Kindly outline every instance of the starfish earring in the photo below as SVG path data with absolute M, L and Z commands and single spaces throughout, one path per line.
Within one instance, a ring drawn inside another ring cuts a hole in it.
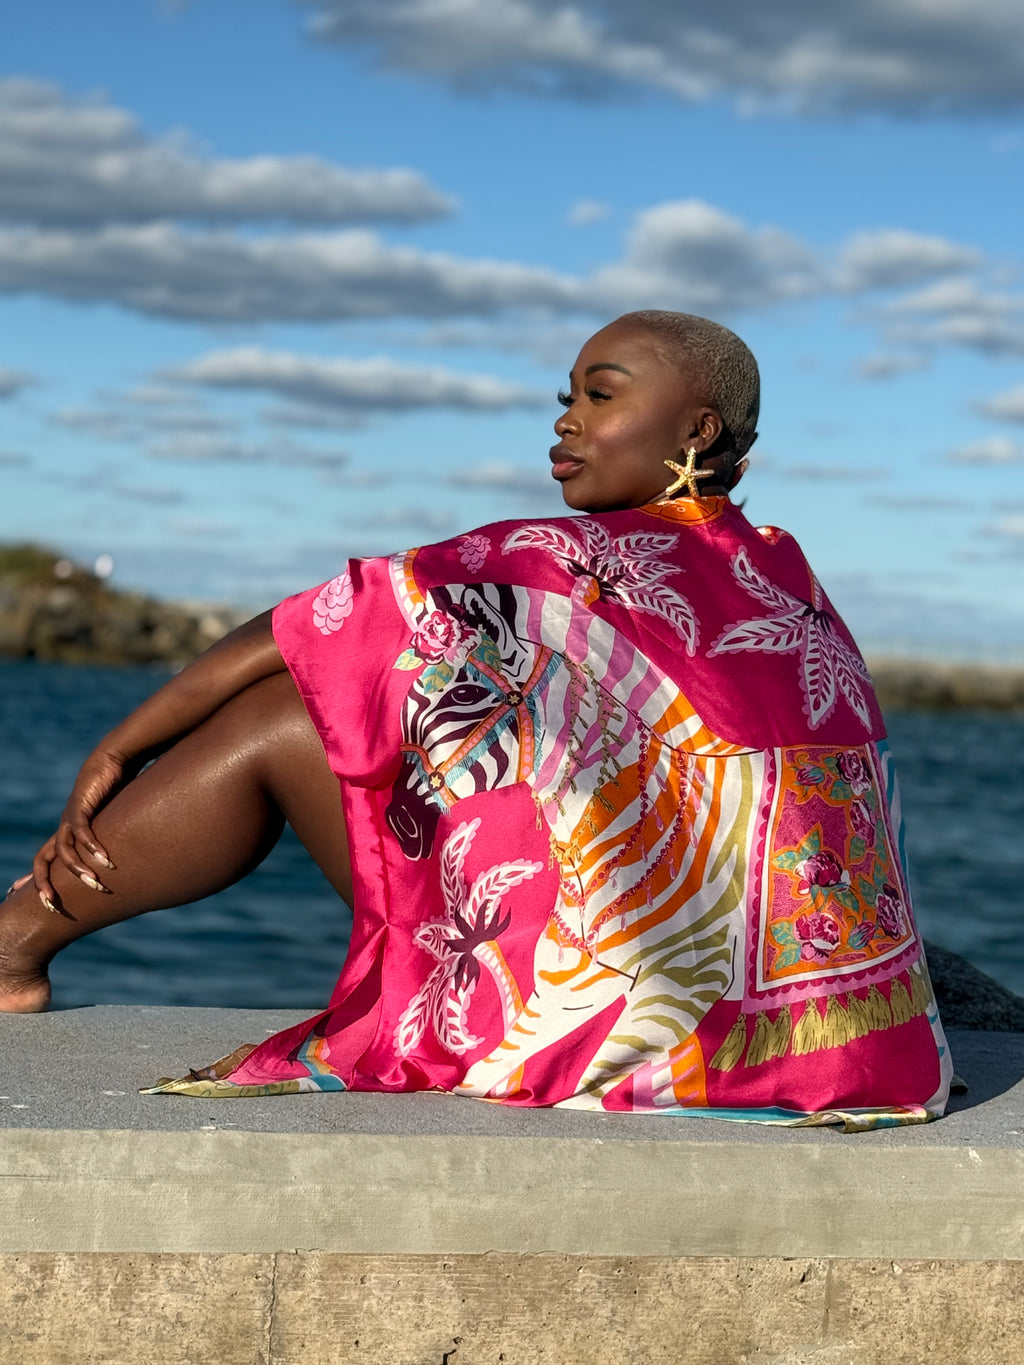
M 669 499 L 685 486 L 690 497 L 695 498 L 699 496 L 700 492 L 697 480 L 715 476 L 714 469 L 700 469 L 696 467 L 697 450 L 692 445 L 686 453 L 687 458 L 685 467 L 674 461 L 666 459 L 663 463 L 677 475 L 677 479 L 663 492 L 662 499 Z

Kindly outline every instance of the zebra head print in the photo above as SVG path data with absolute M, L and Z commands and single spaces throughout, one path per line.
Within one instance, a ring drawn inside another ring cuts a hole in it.
M 442 612 L 457 624 L 466 642 L 453 661 L 451 677 L 442 685 L 422 674 L 412 685 L 402 712 L 402 765 L 385 818 L 407 858 L 418 859 L 430 856 L 439 818 L 463 798 L 528 779 L 535 765 L 535 732 L 544 689 L 562 659 L 552 651 L 525 638 L 524 626 L 527 598 L 510 585 L 486 584 L 442 587 L 432 590 L 428 610 Z

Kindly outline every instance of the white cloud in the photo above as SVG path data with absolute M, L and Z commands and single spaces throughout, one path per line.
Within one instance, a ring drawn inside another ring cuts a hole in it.
M 993 465 L 1005 465 L 1024 461 L 1024 449 L 1004 436 L 995 435 L 981 440 L 963 445 L 951 451 L 947 458 L 950 462 L 959 464 L 966 463 Z
M 864 357 L 856 362 L 855 369 L 862 378 L 870 380 L 883 380 L 927 368 L 930 358 L 919 353 L 891 353 L 881 352 Z
M 986 293 L 972 278 L 961 275 L 953 278 L 939 279 L 922 288 L 896 298 L 885 305 L 885 315 L 892 317 L 939 315 L 950 313 L 971 313 L 998 315 L 1024 307 L 1024 302 L 1011 295 Z
M 767 458 L 757 460 L 755 467 L 758 471 L 763 470 L 773 476 L 810 482 L 829 481 L 843 482 L 850 481 L 880 482 L 886 479 L 888 471 L 878 466 L 830 464 L 826 462 L 802 464 L 778 464 Z
M 837 269 L 837 283 L 841 290 L 859 294 L 869 289 L 903 287 L 965 269 L 980 263 L 981 252 L 937 236 L 894 229 L 858 232 L 848 241 L 840 256 Z
M 177 403 L 171 403 L 162 397 L 158 400 L 140 396 L 136 393 L 112 395 L 107 402 L 92 408 L 72 408 L 60 410 L 50 416 L 51 421 L 70 430 L 104 440 L 138 443 L 158 432 L 173 435 L 216 437 L 227 433 L 228 425 L 221 417 L 195 406 L 193 396 L 178 390 Z M 140 410 L 140 405 L 151 404 L 150 410 Z
M 719 316 L 813 297 L 890 289 L 942 275 L 978 257 L 972 249 L 938 238 L 898 232 L 863 233 L 827 253 L 771 224 L 751 225 L 704 201 L 691 199 L 657 204 L 635 215 L 621 256 L 584 276 L 569 276 L 541 266 L 493 259 L 474 259 L 387 243 L 369 229 L 251 236 L 230 230 L 189 229 L 167 222 L 83 229 L 0 227 L 0 293 L 34 293 L 75 303 L 105 302 L 164 318 L 221 323 L 407 318 L 435 322 L 436 344 L 471 344 L 494 319 L 528 324 L 529 337 L 506 327 L 507 347 L 537 349 L 541 319 L 584 337 L 576 321 L 646 307 L 664 307 Z M 891 330 L 921 331 L 920 319 L 884 309 L 875 319 Z
M 195 517 L 183 517 L 166 521 L 166 529 L 173 535 L 179 535 L 189 538 L 216 538 L 220 540 L 231 540 L 238 534 L 239 529 L 237 525 L 209 518 Z
M 505 0 L 499 5 L 482 0 L 333 0 L 315 1 L 312 30 L 322 41 L 371 43 L 388 64 L 445 79 L 463 88 L 485 90 L 498 83 L 540 92 L 599 95 L 610 80 L 666 88 L 683 98 L 697 99 L 710 91 L 705 74 L 682 66 L 674 72 L 654 45 L 617 34 L 614 42 L 584 6 L 542 4 L 540 0 Z
M 1011 514 L 998 519 L 985 530 L 989 532 L 1016 540 L 1024 540 L 1024 514 Z
M 575 226 L 586 226 L 609 217 L 611 212 L 610 207 L 605 203 L 592 199 L 584 199 L 575 202 L 567 212 L 566 219 L 569 224 Z
M 420 504 L 405 506 L 391 506 L 385 508 L 374 516 L 374 526 L 382 528 L 414 528 L 418 535 L 425 534 L 447 537 L 455 528 L 456 522 L 450 512 L 427 508 Z
M 0 220 L 43 224 L 86 225 L 182 218 L 211 222 L 283 220 L 305 224 L 338 224 L 375 221 L 418 222 L 451 212 L 452 201 L 428 184 L 422 175 L 409 169 L 350 170 L 311 156 L 264 156 L 233 160 L 202 155 L 179 135 L 156 140 L 149 138 L 129 112 L 97 99 L 75 100 L 48 84 L 20 79 L 0 80 Z
M 344 410 L 330 409 L 298 403 L 284 403 L 264 408 L 259 415 L 262 421 L 272 427 L 312 431 L 349 431 L 365 426 L 368 420 L 365 414 Z
M 266 463 L 294 467 L 308 467 L 325 471 L 335 471 L 345 465 L 350 458 L 347 452 L 325 450 L 289 441 L 254 441 L 228 436 L 213 436 L 202 433 L 182 433 L 146 442 L 146 451 L 151 457 L 171 462 L 194 463 Z
M 13 396 L 29 385 L 32 381 L 30 377 L 24 373 L 2 367 L 0 367 L 0 400 Z
M 675 307 L 688 311 L 723 311 L 762 306 L 783 300 L 805 297 L 828 289 L 826 270 L 810 247 L 772 225 L 753 229 L 738 219 L 699 199 L 661 203 L 636 215 L 623 261 L 596 271 L 589 288 L 611 310 L 647 307 Z
M 252 439 L 239 432 L 236 424 L 196 403 L 194 393 L 180 387 L 154 384 L 125 393 L 111 393 L 103 404 L 90 408 L 70 408 L 51 414 L 49 421 L 73 431 L 99 440 L 134 444 L 153 458 L 169 462 L 192 463 L 260 463 L 313 468 L 323 473 L 335 473 L 348 463 L 348 452 L 284 438 Z
M 1012 0 L 864 0 L 854 5 L 822 5 L 820 0 L 776 0 L 769 6 L 739 0 L 635 0 L 628 7 L 604 0 L 551 3 L 546 0 L 313 0 L 297 0 L 312 15 L 311 30 L 321 42 L 369 47 L 385 66 L 417 72 L 463 89 L 489 91 L 498 86 L 566 96 L 600 97 L 623 87 L 661 91 L 686 102 L 721 97 L 745 106 L 768 104 L 806 113 L 869 108 L 901 114 L 1017 110 L 1024 101 L 1024 11 Z
M 101 491 L 117 499 L 157 506 L 164 506 L 182 503 L 185 499 L 185 494 L 181 489 L 164 486 L 118 483 L 96 484 L 96 491 Z
M 880 312 L 890 341 L 905 345 L 932 346 L 942 344 L 958 345 L 987 354 L 1024 355 L 1024 296 L 1002 290 L 994 291 L 967 277 L 936 280 L 925 287 L 889 301 Z
M 1024 382 L 1003 392 L 982 400 L 977 404 L 978 410 L 987 416 L 1008 422 L 1024 422 Z
M 135 441 L 145 432 L 145 426 L 134 414 L 110 407 L 96 409 L 78 408 L 63 409 L 51 414 L 50 419 L 53 423 L 75 432 L 108 441 Z
M 342 410 L 391 412 L 431 407 L 486 411 L 535 406 L 544 401 L 544 396 L 488 376 L 462 373 L 437 367 L 405 365 L 384 357 L 350 358 L 323 358 L 250 347 L 210 353 L 167 372 L 167 377 L 181 382 L 231 390 L 250 390 Z
M 388 245 L 368 231 L 247 237 L 232 232 L 186 231 L 172 223 L 110 227 L 90 231 L 0 229 L 0 293 L 38 293 L 72 302 L 112 302 L 136 311 L 170 318 L 239 323 L 262 320 L 319 321 L 348 318 L 425 317 L 494 313 L 508 308 L 572 306 L 580 301 L 580 284 L 544 268 L 490 260 L 466 260 L 450 255 Z
M 899 494 L 886 492 L 870 494 L 864 500 L 867 504 L 898 511 L 909 511 L 914 513 L 931 512 L 956 512 L 962 517 L 965 507 L 970 505 L 963 496 L 951 497 L 926 493 Z
M 954 344 L 994 355 L 1024 355 L 1024 319 L 1017 323 L 1002 319 L 988 317 L 950 316 L 918 330 L 917 336 L 921 341 Z
M 542 466 L 539 462 L 536 468 L 524 468 L 503 462 L 487 462 L 475 467 L 467 467 L 448 476 L 447 482 L 456 487 L 487 492 L 506 492 L 531 496 L 538 495 L 551 495 L 555 486 L 551 476 L 549 464 L 545 457 Z

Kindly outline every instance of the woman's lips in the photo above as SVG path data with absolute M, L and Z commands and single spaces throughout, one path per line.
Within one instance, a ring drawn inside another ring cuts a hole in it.
M 574 455 L 563 447 L 557 446 L 551 449 L 550 454 L 552 465 L 552 477 L 560 482 L 572 477 L 585 468 L 585 462 Z

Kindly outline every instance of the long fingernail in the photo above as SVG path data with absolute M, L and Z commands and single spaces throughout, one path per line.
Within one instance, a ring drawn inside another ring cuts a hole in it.
M 61 913 L 51 899 L 44 894 L 40 893 L 40 900 L 45 908 L 52 913 L 57 914 Z
M 98 892 L 106 892 L 107 890 L 98 880 L 88 875 L 81 875 L 80 878 L 85 885 Z
M 115 865 L 106 855 L 98 851 L 96 851 L 94 856 L 103 866 L 111 870 L 116 870 Z

